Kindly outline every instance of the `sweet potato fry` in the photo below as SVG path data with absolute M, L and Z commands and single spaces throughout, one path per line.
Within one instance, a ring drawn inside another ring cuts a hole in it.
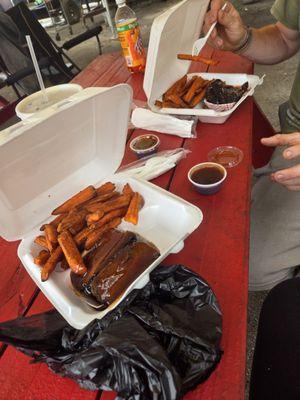
M 120 195 L 119 194 L 117 191 L 113 191 L 108 193 L 100 195 L 90 200 L 82 205 L 83 206 L 81 207 L 86 209 L 90 206 L 97 204 L 103 203 Z
M 104 215 L 104 211 L 102 210 L 98 210 L 97 212 L 91 213 L 86 216 L 86 221 L 88 225 L 92 224 L 100 220 Z
M 205 63 L 203 64 L 207 65 L 215 65 L 219 64 L 219 61 L 210 59 L 207 59 L 199 56 L 195 56 L 187 54 L 178 54 L 177 57 L 178 59 L 183 60 L 187 60 L 192 61 Z
M 187 82 L 185 86 L 179 95 L 181 98 L 186 94 L 194 82 L 197 78 L 197 77 L 195 74 L 194 76 L 190 78 Z
M 75 235 L 74 239 L 76 243 L 79 247 L 83 245 L 85 242 L 88 236 L 91 231 L 89 228 L 90 227 L 87 227 L 83 229 Z
M 129 195 L 133 196 L 134 194 L 134 192 L 129 184 L 128 183 L 124 185 L 122 192 L 125 195 Z
M 70 268 L 75 274 L 82 275 L 86 273 L 87 269 L 82 258 L 80 253 L 71 235 L 68 231 L 63 231 L 58 237 L 58 241 L 67 261 L 67 262 L 70 267 Z
M 97 195 L 102 195 L 107 193 L 112 192 L 115 190 L 115 184 L 114 184 L 111 182 L 106 182 L 106 183 L 102 185 L 98 188 L 96 189 Z
M 196 105 L 200 103 L 205 96 L 206 90 L 206 86 L 201 92 L 194 97 L 190 104 L 190 105 L 192 108 L 196 106 Z
M 49 250 L 48 247 L 46 239 L 46 237 L 42 235 L 35 237 L 34 243 L 38 244 L 40 246 L 45 248 Z
M 163 101 L 163 105 L 162 108 L 180 108 L 180 106 L 179 106 L 174 103 L 170 101 Z
M 42 268 L 41 273 L 41 279 L 43 282 L 47 280 L 49 277 L 51 273 L 55 268 L 58 262 L 62 260 L 63 254 L 62 250 L 60 246 L 57 246 L 48 259 Z
M 85 249 L 88 250 L 92 248 L 100 239 L 105 232 L 111 229 L 115 228 L 120 225 L 121 222 L 121 218 L 115 218 L 105 225 L 91 231 L 85 243 Z
M 96 203 L 86 206 L 86 211 L 87 209 L 88 213 L 93 213 L 98 211 L 103 210 L 103 203 L 101 202 L 97 203 Z
M 43 266 L 46 262 L 50 256 L 50 252 L 46 250 L 41 250 L 38 255 L 34 259 L 34 263 L 39 266 Z
M 51 225 L 55 228 L 57 228 L 59 224 L 63 219 L 66 215 L 67 214 L 62 214 L 58 215 L 55 219 L 48 223 Z M 47 224 L 45 224 L 41 226 L 40 231 L 44 231 L 45 229 L 45 225 Z
M 70 235 L 74 236 L 83 229 L 86 225 L 86 221 L 84 220 L 80 222 L 79 222 L 68 229 L 68 231 L 72 234 Z
M 64 231 L 69 229 L 70 231 L 73 227 L 76 231 L 76 226 L 80 225 L 79 226 L 79 230 L 81 230 L 80 226 L 84 223 L 86 216 L 89 213 L 85 210 L 82 210 L 78 211 L 71 211 L 59 224 L 56 230 L 60 233 Z
M 114 210 L 123 208 L 128 206 L 131 200 L 131 195 L 129 195 L 125 194 L 127 195 L 122 195 L 118 198 L 114 200 L 109 201 L 103 204 L 103 206 L 102 210 L 106 213 Z
M 184 76 L 173 84 L 166 92 L 163 96 L 163 100 L 166 100 L 167 96 L 171 94 L 176 94 L 180 93 L 183 88 L 185 87 L 187 80 L 187 75 L 184 75 Z
M 97 193 L 94 187 L 92 186 L 88 186 L 88 187 L 76 194 L 54 210 L 53 210 L 52 214 L 55 215 L 69 212 L 70 211 L 75 207 L 89 200 L 97 195 Z
M 90 225 L 90 229 L 97 229 L 108 223 L 112 220 L 116 218 L 121 218 L 125 216 L 127 212 L 127 207 L 123 207 L 123 208 L 111 211 L 106 214 L 98 221 Z
M 180 96 L 175 94 L 171 94 L 166 97 L 167 102 L 168 101 L 171 101 L 173 103 L 177 106 L 181 108 L 186 108 L 189 106 L 179 97 Z
M 195 80 L 186 94 L 183 98 L 183 101 L 184 99 L 185 103 L 190 104 L 190 103 L 195 95 L 196 91 L 201 87 L 203 86 L 204 81 L 201 77 L 197 77 L 197 79 Z
M 126 214 L 124 218 L 125 221 L 131 223 L 135 225 L 137 225 L 138 221 L 139 210 L 140 210 L 143 204 L 143 200 L 142 196 L 138 193 L 136 192 L 133 197 L 131 201 Z
M 205 88 L 214 80 L 203 80 L 203 82 L 202 86 L 197 89 L 195 93 L 196 93 L 196 95 L 200 93 L 200 91 L 201 93 L 203 89 L 207 89 Z
M 163 104 L 163 102 L 158 100 L 155 101 L 155 106 L 159 108 L 162 108 Z
M 53 250 L 57 245 L 57 230 L 50 224 L 46 224 L 45 227 L 45 235 L 48 249 L 49 249 L 51 253 Z

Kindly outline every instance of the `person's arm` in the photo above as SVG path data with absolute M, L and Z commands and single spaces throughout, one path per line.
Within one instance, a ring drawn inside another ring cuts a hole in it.
M 297 53 L 300 48 L 300 32 L 288 28 L 278 21 L 276 24 L 257 29 L 252 28 L 252 35 L 249 46 L 241 54 L 256 63 L 263 64 L 275 64 L 287 59 Z M 218 25 L 211 34 L 209 42 L 213 47 L 223 50 L 232 51 L 239 49 L 244 42 L 247 36 L 247 29 L 242 20 L 238 12 L 231 3 L 227 1 L 226 9 L 222 12 L 221 8 L 225 4 L 225 0 L 212 0 L 210 10 L 206 16 L 203 30 L 206 32 L 213 22 L 218 21 Z
M 262 144 L 272 147 L 281 146 L 291 146 L 283 151 L 283 158 L 290 160 L 300 156 L 300 132 L 296 132 L 289 134 L 277 134 L 271 137 L 261 139 Z M 300 191 L 300 163 L 294 166 L 287 169 L 281 170 L 274 173 L 270 176 L 272 180 L 281 184 L 291 191 Z

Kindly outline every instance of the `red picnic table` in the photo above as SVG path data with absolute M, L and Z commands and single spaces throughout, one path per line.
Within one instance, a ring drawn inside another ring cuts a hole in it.
M 169 256 L 163 264 L 182 263 L 198 273 L 211 285 L 219 301 L 223 314 L 223 332 L 222 347 L 224 354 L 219 365 L 206 382 L 185 396 L 185 400 L 197 399 L 216 400 L 236 400 L 244 398 L 245 379 L 248 280 L 249 213 L 252 159 L 256 165 L 262 164 L 268 154 L 259 152 L 258 141 L 259 134 L 272 133 L 269 125 L 251 98 L 245 101 L 225 124 L 219 125 L 198 123 L 198 139 L 187 139 L 161 134 L 161 150 L 182 147 L 192 151 L 175 169 L 154 180 L 156 184 L 178 195 L 197 206 L 203 211 L 204 219 L 199 228 L 186 240 L 184 249 L 178 254 Z M 93 392 L 81 389 L 72 380 L 63 378 L 54 374 L 43 364 L 30 364 L 30 359 L 13 348 L 3 345 L 0 349 L 0 399 L 45 400 L 106 400 L 115 398 L 115 392 Z M 37 288 L 17 258 L 18 242 L 9 243 L 0 238 L 1 279 L 0 284 L 0 321 L 5 321 L 24 315 L 30 315 L 51 309 L 52 305 Z M 243 162 L 238 166 L 228 171 L 228 180 L 220 192 L 212 196 L 203 196 L 196 193 L 191 187 L 187 179 L 187 172 L 194 164 L 207 160 L 208 151 L 220 145 L 235 145 L 244 152 Z M 97 58 L 73 80 L 84 87 L 97 86 L 110 86 L 125 82 L 132 86 L 134 93 L 134 99 L 146 100 L 142 87 L 143 75 L 132 75 L 126 70 L 122 56 L 118 54 L 108 54 Z M 205 67 L 200 63 L 192 65 L 191 72 L 202 71 L 252 73 L 253 65 L 239 56 L 206 48 L 204 56 L 221 61 L 217 66 Z M 134 158 L 127 145 L 123 163 L 132 162 Z M 137 129 L 128 133 L 128 140 L 144 132 Z M 256 149 L 253 158 L 251 148 Z

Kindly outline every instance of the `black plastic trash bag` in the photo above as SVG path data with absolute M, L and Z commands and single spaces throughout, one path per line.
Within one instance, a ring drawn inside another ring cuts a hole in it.
M 101 320 L 96 320 L 80 331 L 70 327 L 57 311 L 53 311 L 0 324 L 0 340 L 14 346 L 34 358 L 34 362 L 45 362 L 55 373 L 71 378 L 87 389 L 113 390 L 119 393 L 117 399 L 146 400 L 156 399 L 161 400 L 175 400 L 181 398 L 186 392 L 205 380 L 215 368 L 221 357 L 220 345 L 222 317 L 215 295 L 205 281 L 184 266 L 175 265 L 168 267 L 159 267 L 151 273 L 149 283 L 141 290 L 134 291 L 113 311 Z

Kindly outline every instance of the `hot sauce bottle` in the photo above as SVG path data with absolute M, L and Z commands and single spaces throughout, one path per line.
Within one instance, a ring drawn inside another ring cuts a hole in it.
M 116 0 L 118 7 L 115 17 L 116 26 L 124 57 L 129 71 L 134 72 L 142 72 L 145 70 L 146 60 L 146 56 L 145 51 L 143 47 L 140 31 L 139 24 L 135 12 L 131 8 L 126 5 L 126 0 Z

